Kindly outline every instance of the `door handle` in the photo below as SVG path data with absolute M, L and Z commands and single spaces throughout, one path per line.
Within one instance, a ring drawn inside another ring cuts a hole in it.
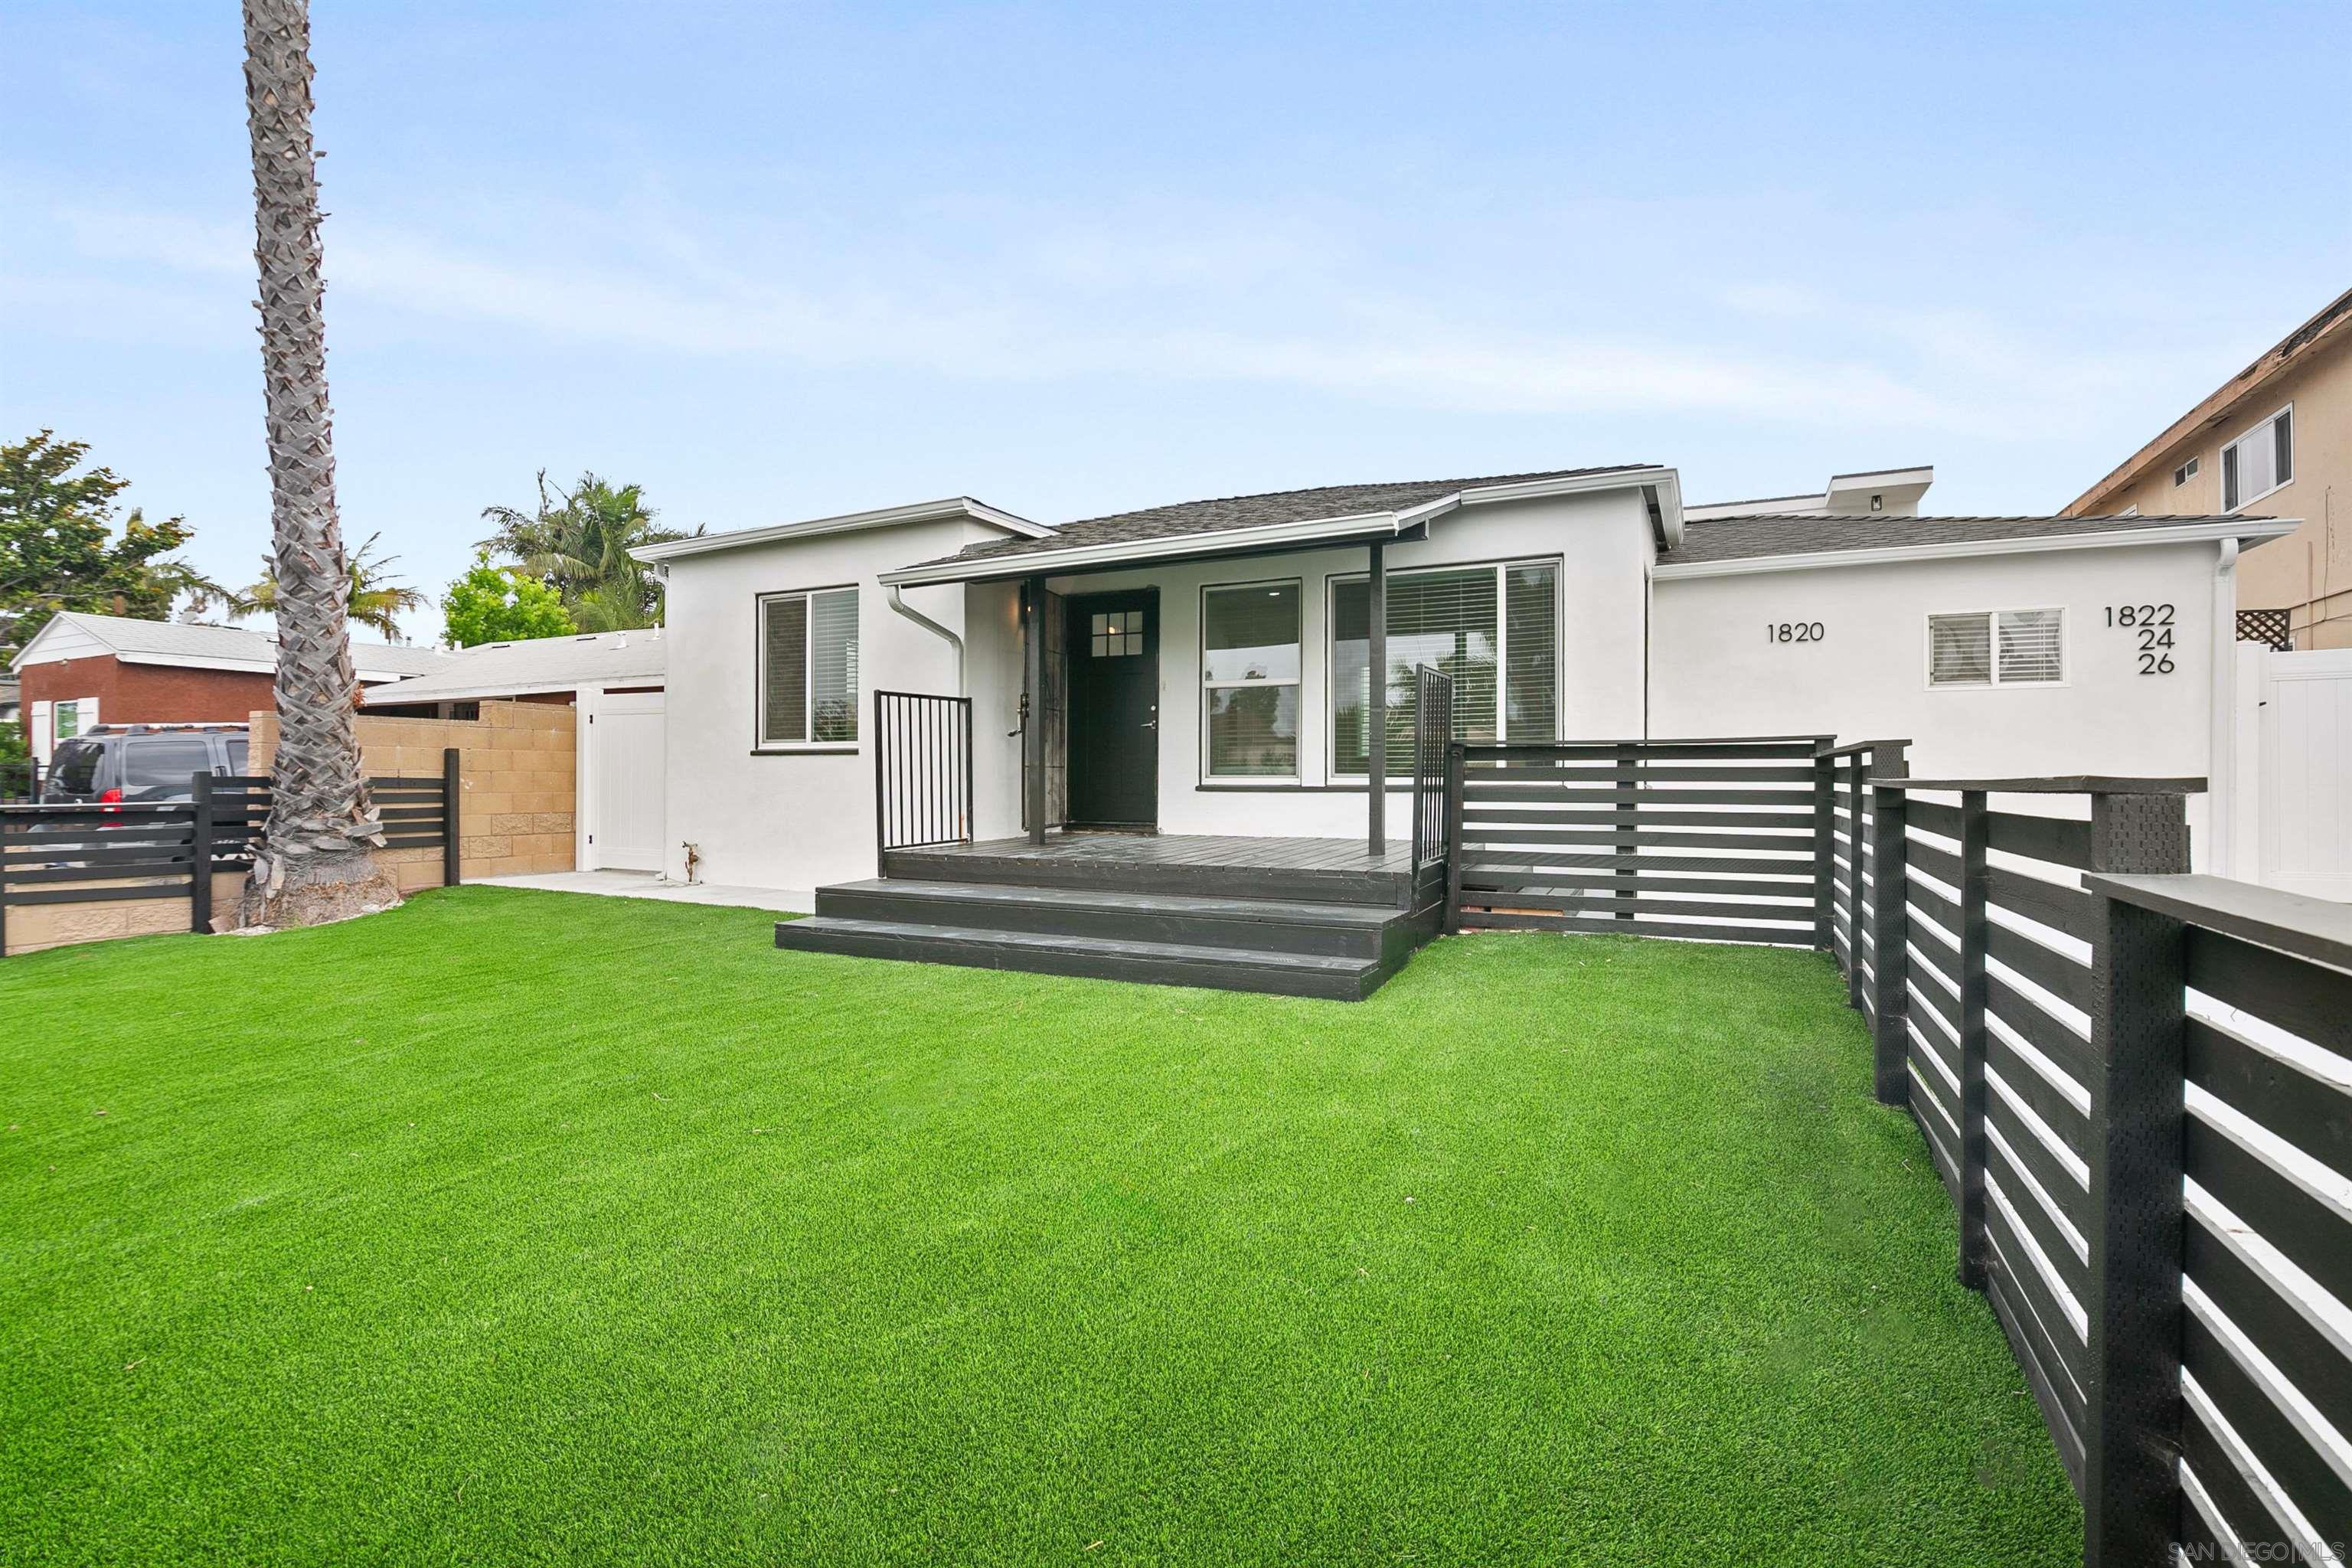
M 1156 730 L 1157 724 L 1156 719 L 1144 721 L 1140 727 L 1147 730 Z

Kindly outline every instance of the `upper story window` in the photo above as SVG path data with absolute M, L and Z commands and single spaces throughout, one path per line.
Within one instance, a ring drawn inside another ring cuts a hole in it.
M 1212 777 L 1297 778 L 1301 660 L 1299 582 L 1292 581 L 1203 588 L 1202 600 L 1203 717 L 1207 774 Z
M 2183 464 L 2173 470 L 2172 484 L 2177 488 L 2184 484 L 2200 471 L 2200 460 L 2199 457 L 2192 456 Z
M 2063 610 L 2056 608 L 1931 615 L 1928 618 L 1929 685 L 1934 688 L 2060 684 L 2064 679 Z
M 2261 423 L 2221 449 L 2221 503 L 2223 511 L 2234 511 L 2293 480 L 2293 410 L 2291 405 Z
M 1386 579 L 1387 669 L 1385 673 L 1387 772 L 1393 778 L 1411 773 L 1417 666 L 1428 664 L 1453 679 L 1455 738 L 1472 741 L 1545 741 L 1558 738 L 1559 563 L 1531 561 L 1391 573 Z M 1369 762 L 1369 583 L 1363 576 L 1331 580 L 1332 771 L 1339 775 L 1364 776 Z
M 761 748 L 855 744 L 858 732 L 858 641 L 857 589 L 846 587 L 767 595 L 759 597 L 758 739 Z

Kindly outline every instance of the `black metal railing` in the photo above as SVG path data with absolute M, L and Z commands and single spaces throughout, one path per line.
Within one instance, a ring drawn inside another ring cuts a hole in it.
M 874 694 L 874 724 L 877 860 L 890 851 L 972 840 L 973 797 L 972 703 L 968 698 L 877 689 Z
M 1412 858 L 1413 869 L 1444 859 L 1448 852 L 1447 768 L 1450 744 L 1453 737 L 1454 684 L 1449 675 L 1424 664 L 1415 668 L 1416 695 L 1413 739 Z
M 194 773 L 188 800 L 155 803 L 0 805 L 0 955 L 9 946 L 8 910 L 62 905 L 91 905 L 169 899 L 188 901 L 188 930 L 209 931 L 214 909 L 211 874 L 248 868 L 270 805 L 269 781 L 265 777 Z M 440 847 L 445 885 L 457 885 L 460 840 L 458 751 L 446 749 L 441 776 L 381 776 L 367 780 L 385 830 L 385 848 Z M 19 935 L 19 947 L 36 940 Z

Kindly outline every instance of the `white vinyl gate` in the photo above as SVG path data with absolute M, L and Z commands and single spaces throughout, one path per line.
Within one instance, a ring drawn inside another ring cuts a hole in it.
M 2257 687 L 2260 700 L 2260 880 L 2279 889 L 2336 900 L 2352 900 L 2352 649 L 2263 654 Z
M 586 745 L 587 824 L 586 868 L 658 871 L 662 867 L 665 825 L 665 694 L 661 692 L 603 693 L 593 700 Z

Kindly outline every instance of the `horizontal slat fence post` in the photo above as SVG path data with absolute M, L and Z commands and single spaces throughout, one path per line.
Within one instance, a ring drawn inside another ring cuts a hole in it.
M 444 748 L 440 791 L 443 842 L 443 884 L 447 887 L 458 886 L 461 880 L 462 853 L 462 826 L 461 815 L 462 784 L 461 752 L 457 748 Z
M 2088 1193 L 2089 1290 L 2083 1500 L 2085 1568 L 2130 1568 L 2168 1563 L 2178 1530 L 2183 1319 L 2185 927 L 2170 916 L 2103 897 L 2098 907 L 2092 971 L 2092 1091 Z M 2094 796 L 2090 858 L 2093 872 L 2186 872 L 2189 868 L 2182 796 L 2105 794 Z
M 1986 792 L 1962 791 L 1960 811 L 1959 995 L 1960 1236 L 1958 1278 L 1970 1289 L 1984 1290 L 1988 1280 L 1987 1188 L 1987 988 L 1986 963 L 1988 905 Z
M 1834 954 L 1835 808 L 1835 760 L 1829 754 L 1830 742 L 1825 740 L 1814 763 L 1814 858 L 1815 948 Z
M 1875 752 L 1862 752 L 1849 758 L 1849 799 L 1847 848 L 1848 861 L 1848 957 L 1849 1005 L 1859 1011 L 1864 1005 L 1864 976 L 1862 952 L 1865 904 L 1864 854 L 1865 780 Z
M 214 850 L 214 813 L 213 775 L 208 772 L 197 772 L 192 778 L 192 815 L 190 908 L 190 931 L 200 934 L 208 931 L 212 916 L 212 861 Z
M 1880 1103 L 1892 1106 L 1908 1104 L 1908 916 L 1906 816 L 1904 789 L 1874 783 L 1872 808 L 1874 1093 Z M 1894 743 L 1878 749 L 1873 759 L 1873 780 L 1900 776 L 1904 767 L 1905 747 Z

